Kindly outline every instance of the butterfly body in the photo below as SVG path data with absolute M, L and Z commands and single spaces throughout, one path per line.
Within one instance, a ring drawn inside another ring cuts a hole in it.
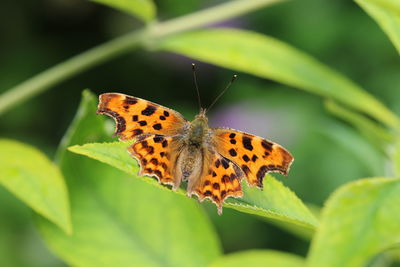
M 248 184 L 262 188 L 264 175 L 268 172 L 278 172 L 286 175 L 293 160 L 291 154 L 278 144 L 250 134 L 227 128 L 209 128 L 206 111 L 202 109 L 192 122 L 187 121 L 182 115 L 175 111 L 146 100 L 117 93 L 106 93 L 99 96 L 99 104 L 97 113 L 113 117 L 116 122 L 116 134 L 123 140 L 136 139 L 133 145 L 128 148 L 128 152 L 139 161 L 140 168 L 139 175 L 155 176 L 160 183 L 172 185 L 172 189 L 177 189 L 182 182 L 187 182 L 187 196 L 197 195 L 200 201 L 208 198 L 218 206 L 218 214 L 222 214 L 222 204 L 227 197 L 242 197 L 241 181 L 244 176 Z
M 208 124 L 208 120 L 206 116 L 205 115 L 205 110 L 202 109 L 200 112 L 190 124 L 189 136 L 188 136 L 190 141 L 194 144 L 201 144 L 203 141 L 205 136 L 208 132 L 209 129 Z

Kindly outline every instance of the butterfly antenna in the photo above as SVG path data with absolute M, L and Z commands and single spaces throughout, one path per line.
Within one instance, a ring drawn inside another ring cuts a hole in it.
M 211 108 L 218 100 L 231 86 L 236 79 L 237 77 L 236 73 L 235 76 L 234 74 L 231 80 L 225 88 L 215 99 L 210 105 L 207 109 L 208 112 Z
M 196 70 L 195 65 L 196 64 L 192 63 L 192 68 L 194 81 L 197 93 L 197 95 L 200 111 L 202 108 L 200 94 L 197 81 Z

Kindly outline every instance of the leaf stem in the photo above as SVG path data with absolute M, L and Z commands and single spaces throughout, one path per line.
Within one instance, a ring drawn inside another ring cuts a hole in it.
M 137 30 L 97 46 L 73 57 L 46 70 L 10 89 L 0 95 L 0 115 L 12 107 L 34 96 L 71 77 L 101 63 L 128 52 L 145 43 L 155 39 L 190 30 L 215 23 L 244 14 L 264 6 L 279 2 L 286 0 L 235 0 L 207 9 L 164 22 L 156 23 L 144 29 Z

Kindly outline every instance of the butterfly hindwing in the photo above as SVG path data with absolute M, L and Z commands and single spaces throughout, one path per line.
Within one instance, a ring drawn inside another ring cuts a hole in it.
M 271 172 L 277 172 L 286 175 L 288 172 L 293 159 L 292 155 L 285 149 L 281 146 L 277 144 L 257 136 L 226 128 L 215 128 L 213 131 L 213 141 L 218 153 L 231 160 L 237 164 L 245 174 L 247 181 L 250 185 L 262 188 L 263 184 L 263 179 L 266 173 Z
M 209 151 L 204 160 L 204 165 L 202 175 L 193 187 L 192 193 L 189 185 L 188 190 L 189 195 L 196 194 L 200 201 L 208 198 L 217 205 L 219 214 L 222 214 L 222 205 L 225 199 L 229 197 L 242 197 L 243 194 L 240 181 L 243 175 L 242 171 L 231 161 L 227 159 L 215 152 Z
M 133 156 L 139 160 L 141 168 L 140 167 L 139 175 L 147 175 L 156 177 L 160 183 L 173 185 L 176 190 L 180 183 L 180 178 L 176 176 L 175 169 L 176 161 L 180 150 L 178 141 L 173 139 L 176 137 L 158 135 L 141 135 L 135 143 L 128 148 L 128 152 Z
M 115 135 L 119 135 L 121 140 L 128 140 L 140 135 L 150 133 L 171 136 L 175 135 L 184 130 L 188 123 L 186 119 L 182 115 L 175 111 L 149 101 L 134 97 L 118 93 L 106 93 L 100 95 L 97 113 L 100 114 L 105 114 L 114 118 L 117 125 Z

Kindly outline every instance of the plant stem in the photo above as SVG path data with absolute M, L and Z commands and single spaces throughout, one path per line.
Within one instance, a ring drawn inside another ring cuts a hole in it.
M 73 57 L 48 69 L 10 89 L 1 95 L 0 96 L 0 114 L 15 105 L 75 75 L 100 63 L 132 49 L 138 45 L 145 34 L 139 31 L 120 37 L 91 49 Z
M 217 6 L 187 15 L 158 24 L 151 28 L 152 37 L 163 37 L 193 29 L 217 23 L 247 13 L 265 6 L 280 2 L 287 1 L 285 0 L 237 0 L 235 1 L 231 1 Z
M 151 40 L 179 33 L 226 20 L 246 13 L 267 5 L 284 1 L 286 0 L 236 0 L 230 2 L 164 22 L 154 24 L 145 29 L 138 30 L 97 46 L 56 65 L 8 90 L 4 93 L 0 95 L 0 114 L 21 102 L 40 93 L 45 90 L 73 76 L 101 63 L 124 53 L 131 51 L 135 48 Z

